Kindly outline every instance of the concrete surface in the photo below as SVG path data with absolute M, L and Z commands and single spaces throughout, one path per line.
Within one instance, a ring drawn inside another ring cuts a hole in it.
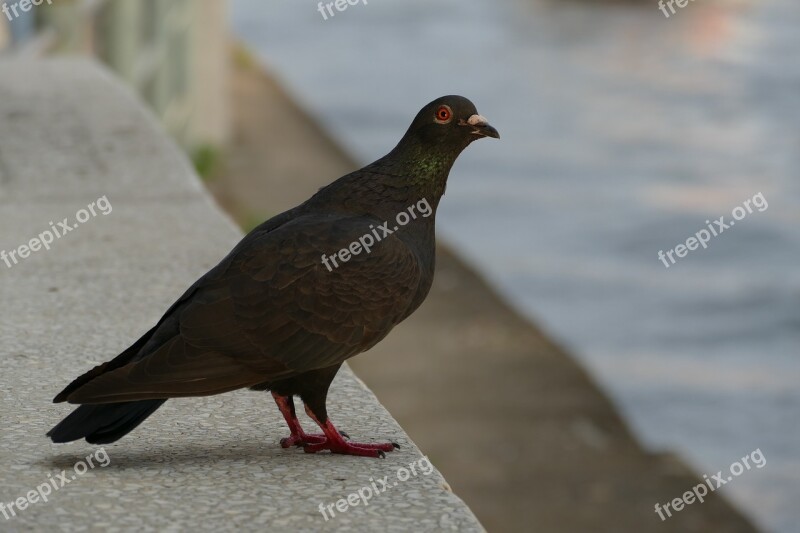
M 183 156 L 128 91 L 87 61 L 62 60 L 30 63 L 0 63 L 0 251 L 16 249 L 66 217 L 72 225 L 79 210 L 105 196 L 113 208 L 108 215 L 99 214 L 11 268 L 0 262 L 0 288 L 4 311 L 0 314 L 0 502 L 11 503 L 66 470 L 67 477 L 74 475 L 74 465 L 98 449 L 84 442 L 54 446 L 44 433 L 72 409 L 49 402 L 75 376 L 120 352 L 150 327 L 191 282 L 222 258 L 242 235 L 212 203 Z M 9 519 L 0 514 L 0 531 L 195 531 L 264 530 L 269 526 L 300 531 L 347 528 L 360 531 L 482 531 L 474 515 L 449 489 L 439 472 L 415 476 L 394 486 L 400 468 L 421 459 L 421 453 L 378 401 L 349 370 L 341 371 L 329 396 L 332 418 L 356 439 L 393 439 L 403 446 L 384 460 L 337 456 L 281 449 L 277 441 L 288 433 L 269 394 L 241 391 L 211 398 L 172 400 L 129 436 L 104 448 L 110 461 L 106 467 L 95 467 Z M 358 505 L 326 522 L 318 509 L 319 503 L 332 504 L 385 475 L 391 487 L 366 506 Z

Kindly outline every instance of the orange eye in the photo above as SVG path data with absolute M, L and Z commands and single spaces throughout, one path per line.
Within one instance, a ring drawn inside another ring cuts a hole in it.
M 452 112 L 449 106 L 443 105 L 437 109 L 435 117 L 437 122 L 442 123 L 446 123 L 450 121 L 452 117 Z

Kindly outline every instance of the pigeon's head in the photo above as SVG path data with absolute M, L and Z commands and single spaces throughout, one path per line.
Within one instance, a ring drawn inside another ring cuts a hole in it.
M 474 104 L 469 100 L 461 96 L 453 95 L 439 98 L 428 104 L 418 113 L 411 126 L 408 133 L 427 144 L 438 146 L 449 146 L 462 149 L 473 141 L 486 137 L 499 138 L 499 133 L 484 117 L 479 114 Z

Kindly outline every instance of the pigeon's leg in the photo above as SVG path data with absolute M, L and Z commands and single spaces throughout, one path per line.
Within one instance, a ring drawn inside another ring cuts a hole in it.
M 307 453 L 314 453 L 325 450 L 329 450 L 333 453 L 340 454 L 385 458 L 385 452 L 390 452 L 399 447 L 397 443 L 358 443 L 345 441 L 339 432 L 328 418 L 323 397 L 322 402 L 307 402 L 305 406 L 306 412 L 322 429 L 327 438 L 324 442 L 305 445 L 303 450 Z
M 303 446 L 313 444 L 320 444 L 326 442 L 326 436 L 322 434 L 306 434 L 303 429 L 297 417 L 295 408 L 292 396 L 283 396 L 276 393 L 272 392 L 273 397 L 286 422 L 289 427 L 291 433 L 289 437 L 282 438 L 280 443 L 283 448 L 287 448 L 293 446 Z

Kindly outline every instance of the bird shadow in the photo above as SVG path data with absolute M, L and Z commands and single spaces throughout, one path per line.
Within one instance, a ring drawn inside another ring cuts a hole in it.
M 286 449 L 282 448 L 277 444 L 266 439 L 262 441 L 241 442 L 241 441 L 216 444 L 189 443 L 180 446 L 176 445 L 156 446 L 145 449 L 126 449 L 123 444 L 99 448 L 93 452 L 67 452 L 42 458 L 34 464 L 42 467 L 63 470 L 73 469 L 79 462 L 87 463 L 90 456 L 94 465 L 98 466 L 107 463 L 101 470 L 149 469 L 171 465 L 199 466 L 233 462 L 256 463 L 267 463 L 278 460 L 283 464 L 299 461 L 324 461 L 329 453 L 313 454 L 305 454 L 302 449 L 294 447 Z M 102 448 L 109 458 L 100 462 L 104 457 L 98 454 Z

